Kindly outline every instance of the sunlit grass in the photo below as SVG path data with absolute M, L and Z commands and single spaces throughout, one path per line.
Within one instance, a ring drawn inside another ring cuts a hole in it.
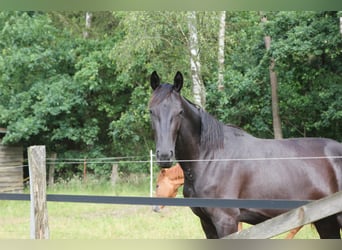
M 160 214 L 153 212 L 151 206 L 118 205 L 102 204 L 74 203 L 48 202 L 48 212 L 50 235 L 50 239 L 185 239 L 201 239 L 205 238 L 198 217 L 191 212 L 190 208 L 184 207 L 165 207 Z M 48 193 L 94 195 L 149 196 L 149 187 L 148 178 L 138 178 L 133 176 L 122 179 L 114 186 L 109 182 L 91 177 L 85 181 L 79 178 L 75 178 L 66 182 L 59 183 L 48 189 Z M 30 203 L 27 201 L 0 201 L 0 239 L 30 239 Z M 307 239 L 319 238 L 314 228 L 309 225 L 303 228 L 294 238 Z M 286 234 L 284 234 L 275 238 L 284 238 Z

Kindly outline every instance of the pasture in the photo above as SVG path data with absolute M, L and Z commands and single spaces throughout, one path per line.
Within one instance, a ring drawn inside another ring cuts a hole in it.
M 153 212 L 151 206 L 116 205 L 101 204 L 48 202 L 48 210 L 50 234 L 51 239 L 205 239 L 198 217 L 193 214 L 189 208 L 185 207 L 165 207 L 160 214 Z M 48 189 L 48 193 L 52 194 L 69 194 L 96 195 L 149 196 L 149 183 L 148 176 L 141 176 L 134 175 L 122 178 L 113 188 L 109 182 L 97 179 L 89 176 L 87 182 L 84 182 L 78 178 L 74 178 L 68 181 L 57 183 L 53 187 Z M 30 204 L 26 201 L 0 201 L 0 239 L 30 239 Z M 311 225 L 305 227 L 296 235 L 295 239 L 315 239 L 319 237 Z M 276 238 L 281 238 L 284 236 L 280 236 Z

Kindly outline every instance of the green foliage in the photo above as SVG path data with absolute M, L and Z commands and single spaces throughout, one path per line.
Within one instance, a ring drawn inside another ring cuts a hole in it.
M 279 90 L 281 115 L 283 118 L 284 126 L 287 136 L 322 136 L 342 140 L 341 133 L 341 117 L 338 111 L 342 108 L 340 100 L 342 76 L 342 53 L 341 49 L 342 43 L 341 36 L 339 32 L 339 23 L 337 12 L 281 12 L 274 16 L 274 21 L 270 23 L 270 27 L 273 31 L 274 43 L 272 47 L 272 53 L 277 61 L 277 68 L 280 84 Z
M 147 105 L 150 97 L 149 76 L 156 69 L 164 82 L 171 82 L 176 71 L 183 71 L 185 82 L 182 92 L 188 99 L 192 100 L 186 12 L 94 12 L 88 37 L 84 39 L 85 23 L 85 12 L 0 12 L 0 127 L 5 127 L 9 130 L 1 143 L 20 143 L 26 145 L 45 144 L 49 152 L 57 152 L 58 158 L 101 158 L 111 156 L 133 156 L 139 160 L 148 160 L 149 151 L 154 145 Z M 197 12 L 202 75 L 207 93 L 207 111 L 226 123 L 234 124 L 257 136 L 269 138 L 273 137 L 269 75 L 269 57 L 275 58 L 279 87 L 280 114 L 284 137 L 311 136 L 328 137 L 342 141 L 342 87 L 342 41 L 339 29 L 340 12 L 266 12 L 268 22 L 260 24 L 260 12 L 245 11 L 241 12 L 227 12 L 225 43 L 225 84 L 223 92 L 217 89 L 218 12 Z M 82 173 L 82 164 L 71 165 L 59 163 L 56 169 L 62 178 Z M 123 172 L 148 172 L 147 164 L 137 163 L 122 164 L 119 170 Z M 89 164 L 89 171 L 97 175 L 108 176 L 111 170 L 110 164 Z M 270 52 L 265 52 L 264 35 L 270 35 L 272 39 Z
M 280 104 L 280 114 L 284 137 L 312 136 L 329 137 L 341 141 L 341 107 L 342 57 L 342 41 L 339 29 L 338 12 L 272 12 L 267 14 L 269 23 L 262 25 L 256 22 L 255 15 L 251 13 L 243 18 L 244 21 L 238 21 L 239 26 L 248 21 L 247 27 L 229 33 L 228 37 L 235 37 L 227 62 L 226 76 L 227 82 L 223 93 L 217 90 L 213 83 L 209 86 L 208 99 L 208 110 L 224 121 L 233 123 L 246 129 L 255 135 L 265 137 L 272 137 L 271 105 L 268 72 L 269 58 L 262 40 L 265 34 L 271 35 L 272 40 L 270 54 L 276 61 L 276 71 L 279 83 L 278 92 Z M 234 24 L 236 17 L 230 17 Z

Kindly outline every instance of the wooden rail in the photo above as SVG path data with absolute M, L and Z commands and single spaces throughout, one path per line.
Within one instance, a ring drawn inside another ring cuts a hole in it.
M 15 200 L 31 200 L 31 238 L 36 239 L 49 239 L 49 232 L 47 206 L 47 201 L 100 203 L 117 204 L 156 205 L 165 205 L 199 207 L 248 207 L 276 209 L 285 208 L 290 209 L 296 207 L 293 210 L 237 233 L 232 234 L 226 237 L 226 239 L 242 239 L 246 238 L 253 239 L 261 239 L 273 237 L 297 227 L 308 224 L 323 218 L 342 212 L 342 191 L 314 202 L 304 201 L 272 200 L 241 200 L 207 199 L 190 198 L 178 199 L 171 198 L 123 197 L 93 196 L 57 195 L 46 195 L 46 157 L 45 146 L 33 146 L 28 148 L 28 153 L 30 177 L 30 195 L 22 194 L 4 193 L 0 194 L 0 200 L 4 199 Z
M 300 226 L 311 223 L 323 218 L 342 212 L 342 191 L 336 193 L 322 199 L 312 202 L 271 219 L 244 230 L 227 236 L 225 239 L 264 239 L 271 238 Z

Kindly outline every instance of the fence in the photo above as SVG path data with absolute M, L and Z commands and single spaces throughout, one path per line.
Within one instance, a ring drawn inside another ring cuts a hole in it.
M 29 159 L 30 183 L 30 194 L 0 193 L 0 200 L 24 200 L 31 201 L 31 238 L 38 239 L 44 239 L 49 238 L 48 217 L 46 202 L 71 202 L 94 203 L 138 205 L 156 205 L 179 206 L 196 207 L 253 208 L 276 209 L 289 209 L 298 208 L 294 210 L 246 230 L 238 234 L 231 235 L 227 238 L 242 238 L 246 237 L 251 238 L 269 238 L 292 229 L 301 225 L 307 224 L 336 213 L 342 212 L 342 191 L 324 199 L 312 202 L 308 201 L 278 200 L 252 200 L 230 199 L 192 198 L 164 198 L 148 197 L 104 196 L 72 195 L 46 195 L 46 177 L 45 146 L 33 146 L 28 149 Z
M 23 192 L 23 171 L 22 167 L 23 163 L 23 148 L 20 146 L 5 146 L 0 144 L 0 192 Z

